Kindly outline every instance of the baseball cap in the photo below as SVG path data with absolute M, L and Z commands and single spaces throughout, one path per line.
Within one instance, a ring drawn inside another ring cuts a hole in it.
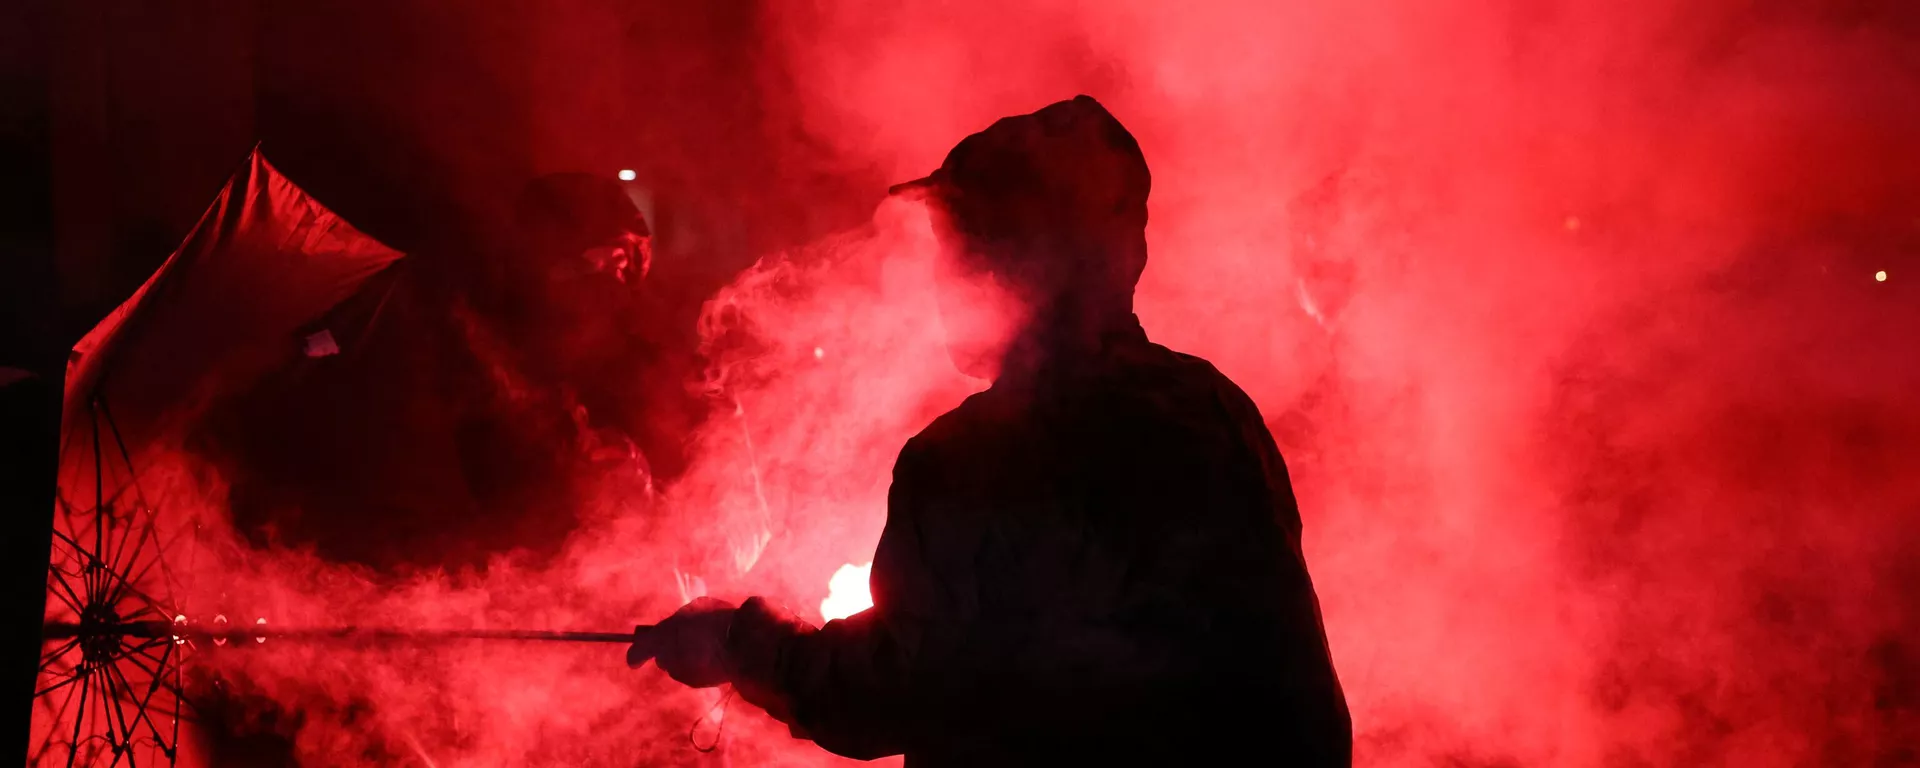
M 1093 97 L 1081 95 L 1046 106 L 1033 113 L 1002 118 L 986 129 L 966 137 L 949 152 L 941 166 L 926 177 L 892 186 L 888 194 L 910 196 L 929 194 L 951 204 L 958 215 L 981 226 L 1007 225 L 1018 229 L 1022 219 L 1036 218 L 1056 227 L 1077 224 L 1112 226 L 1108 219 L 1136 220 L 1144 227 L 1146 202 L 1150 188 L 1150 174 L 1138 143 L 1126 128 Z M 1005 216 L 1007 208 L 1019 208 L 1042 216 Z

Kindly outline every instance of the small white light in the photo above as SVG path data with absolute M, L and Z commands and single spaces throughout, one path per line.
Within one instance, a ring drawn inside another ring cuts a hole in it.
M 258 644 L 263 644 L 267 641 L 264 633 L 267 622 L 265 618 L 261 617 L 256 620 L 256 624 L 261 634 L 257 634 L 254 638 Z
M 1887 278 L 1887 272 L 1883 270 L 1875 272 L 1875 280 L 1879 282 L 1884 282 Z
M 617 173 L 618 178 L 623 181 L 632 181 L 636 179 L 637 175 L 635 171 L 630 169 L 622 169 Z
M 224 632 L 225 627 L 228 623 L 228 619 L 222 614 L 217 614 L 212 622 L 216 625 L 218 631 Z M 214 641 L 216 646 L 224 646 L 227 641 L 223 634 L 215 637 Z
M 824 352 L 823 348 L 817 347 L 813 349 L 813 356 L 817 359 L 824 359 Z

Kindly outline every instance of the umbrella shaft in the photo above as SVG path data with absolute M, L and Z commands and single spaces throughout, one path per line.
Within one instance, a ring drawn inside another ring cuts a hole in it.
M 245 627 L 214 629 L 196 625 L 179 625 L 166 622 L 149 621 L 113 623 L 50 623 L 43 626 L 43 639 L 50 640 L 76 638 L 113 637 L 230 640 L 262 639 L 283 640 L 412 641 L 491 640 L 549 642 L 632 643 L 640 627 L 632 632 L 600 632 L 472 629 L 464 630 L 411 629 L 384 627 L 285 628 Z

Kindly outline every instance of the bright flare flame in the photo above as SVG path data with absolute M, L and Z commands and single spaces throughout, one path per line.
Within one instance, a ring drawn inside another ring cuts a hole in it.
M 1883 270 L 1876 272 L 1875 277 L 1876 281 L 1884 282 L 1887 278 L 1887 272 Z
M 869 579 L 871 563 L 860 565 L 847 564 L 838 569 L 829 581 L 829 596 L 821 603 L 821 613 L 826 620 L 842 619 L 871 607 L 872 601 L 869 589 Z

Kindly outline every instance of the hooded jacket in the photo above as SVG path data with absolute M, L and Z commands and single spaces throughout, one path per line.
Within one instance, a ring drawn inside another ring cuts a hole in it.
M 872 609 L 817 629 L 759 598 L 744 603 L 730 629 L 726 648 L 740 694 L 835 754 L 864 759 L 905 753 L 908 766 L 1087 764 L 1191 764 L 1256 757 L 1259 765 L 1350 766 L 1350 724 L 1300 545 L 1301 522 L 1283 462 L 1253 402 L 1208 362 L 1150 343 L 1135 321 L 1107 335 L 1096 349 L 998 380 L 907 442 L 895 465 L 886 523 L 871 573 Z

